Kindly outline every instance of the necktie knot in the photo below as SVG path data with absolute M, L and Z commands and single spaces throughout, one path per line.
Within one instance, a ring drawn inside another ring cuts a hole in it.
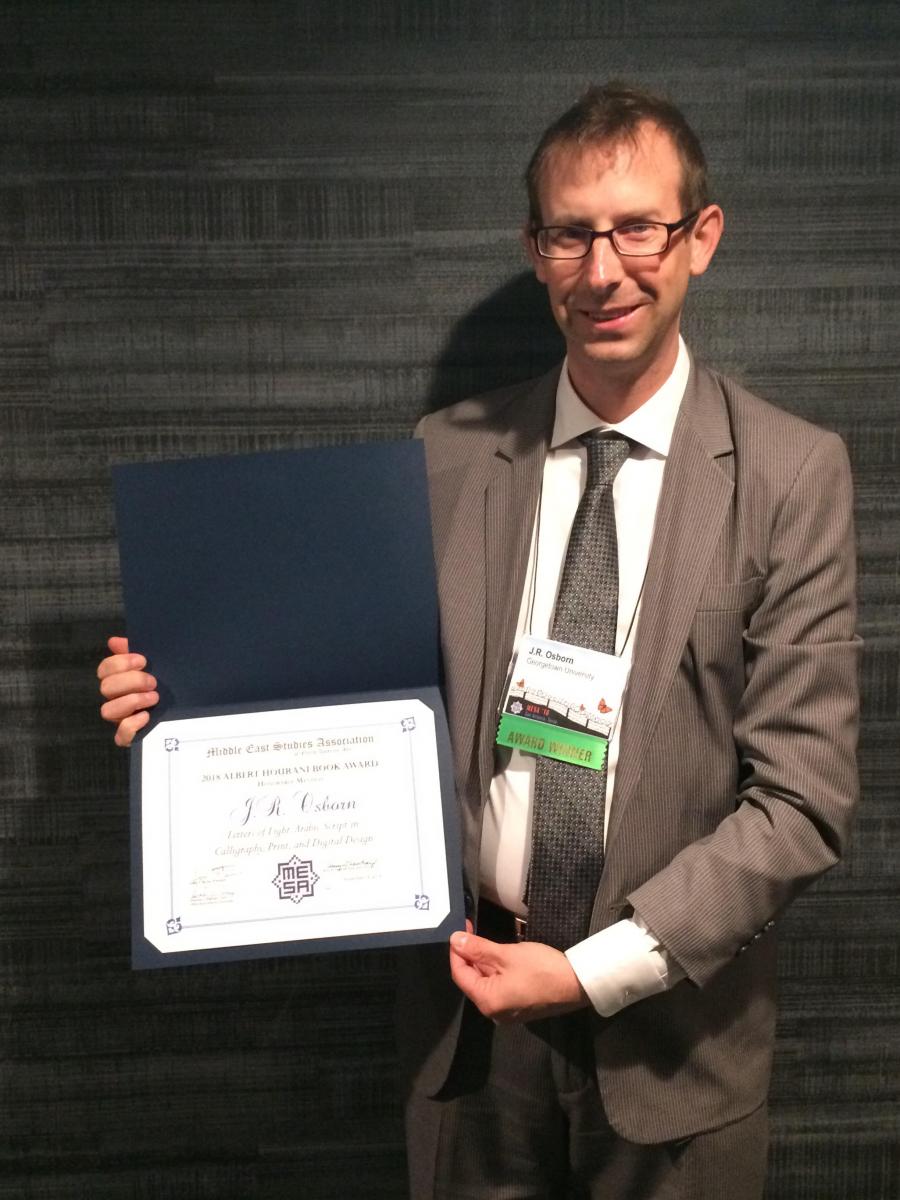
M 610 484 L 614 479 L 630 453 L 630 441 L 621 434 L 593 430 L 583 436 L 581 440 L 587 450 L 587 488 L 592 489 Z

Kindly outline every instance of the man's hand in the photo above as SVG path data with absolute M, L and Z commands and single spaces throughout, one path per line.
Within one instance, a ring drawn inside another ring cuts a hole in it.
M 497 943 L 473 934 L 456 932 L 450 938 L 450 967 L 454 981 L 484 1015 L 499 1023 L 531 1021 L 564 1014 L 589 1005 L 589 1000 L 565 955 L 552 947 L 532 941 L 512 944 Z
M 122 747 L 130 745 L 138 731 L 149 722 L 149 713 L 145 711 L 159 702 L 156 679 L 144 670 L 147 664 L 143 655 L 129 652 L 127 639 L 113 636 L 107 641 L 111 655 L 102 660 L 97 671 L 101 693 L 105 700 L 100 709 L 101 717 L 117 725 L 114 742 Z

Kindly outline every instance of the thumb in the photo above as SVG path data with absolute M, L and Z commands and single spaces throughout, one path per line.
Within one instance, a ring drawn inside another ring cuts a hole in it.
M 496 962 L 500 948 L 497 943 L 470 933 L 455 932 L 450 939 L 451 948 L 471 963 L 477 963 L 484 964 Z

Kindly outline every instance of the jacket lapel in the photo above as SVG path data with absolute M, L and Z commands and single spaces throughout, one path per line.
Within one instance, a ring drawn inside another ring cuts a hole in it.
M 485 455 L 483 435 L 463 483 L 455 494 L 455 511 L 439 571 L 444 646 L 448 662 L 448 698 L 457 774 L 463 798 L 464 846 L 476 856 L 480 840 L 481 808 L 492 778 L 496 712 L 515 631 L 547 448 L 552 430 L 558 369 L 515 392 L 505 410 L 495 415 L 498 433 Z M 466 862 L 468 879 L 477 881 L 477 862 Z
M 643 757 L 684 649 L 707 573 L 733 495 L 733 445 L 724 401 L 713 377 L 693 364 L 673 435 L 660 495 L 629 684 L 623 707 L 621 745 L 607 837 L 607 849 L 612 844 L 639 780 Z
M 552 430 L 558 369 L 540 379 L 528 396 L 518 400 L 514 419 L 517 426 L 501 438 L 494 453 L 484 495 L 485 597 L 485 665 L 481 702 L 481 724 L 479 778 L 481 795 L 486 795 L 493 772 L 493 754 L 496 714 L 514 639 L 549 440 Z

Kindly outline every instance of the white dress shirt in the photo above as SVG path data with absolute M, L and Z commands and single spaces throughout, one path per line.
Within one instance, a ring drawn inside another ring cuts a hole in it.
M 586 482 L 586 451 L 577 438 L 592 429 L 611 429 L 629 438 L 633 448 L 612 484 L 618 547 L 619 585 L 616 653 L 631 658 L 639 622 L 640 600 L 646 572 L 663 473 L 673 430 L 691 367 L 688 352 L 681 339 L 676 364 L 666 382 L 636 411 L 615 426 L 602 421 L 579 399 L 564 364 L 557 390 L 555 423 L 545 467 L 516 635 L 549 636 L 571 526 Z M 637 1000 L 666 989 L 685 976 L 636 914 L 567 949 L 566 954 L 593 1006 L 606 1017 Z M 508 756 L 500 754 L 484 815 L 480 864 L 482 893 L 513 913 L 527 915 L 523 899 L 531 850 L 531 819 L 535 772 L 535 757 L 514 749 Z M 608 755 L 605 819 L 608 828 L 619 749 L 621 722 L 612 735 Z

